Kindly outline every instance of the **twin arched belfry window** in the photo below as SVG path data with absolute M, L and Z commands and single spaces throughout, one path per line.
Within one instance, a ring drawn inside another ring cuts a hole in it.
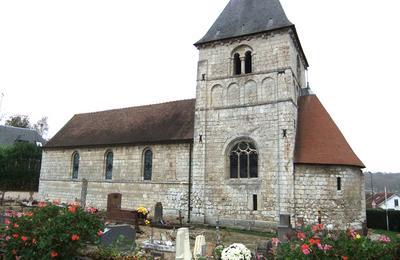
M 78 179 L 79 168 L 80 156 L 78 152 L 74 152 L 72 158 L 72 179 Z
M 112 179 L 113 163 L 113 152 L 111 151 L 107 151 L 105 155 L 105 178 L 106 180 L 110 180 Z
M 258 154 L 255 146 L 253 142 L 249 141 L 241 141 L 237 143 L 230 149 L 229 154 L 230 178 L 258 178 Z
M 244 55 L 244 59 L 241 59 L 240 55 L 239 53 L 235 53 L 233 57 L 233 69 L 234 75 L 241 75 L 242 73 L 242 60 L 244 63 L 244 72 L 245 74 L 252 73 L 252 53 L 251 51 L 247 51 Z

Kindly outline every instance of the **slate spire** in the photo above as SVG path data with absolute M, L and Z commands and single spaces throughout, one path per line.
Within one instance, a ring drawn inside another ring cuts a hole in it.
M 197 46 L 205 43 L 210 42 L 258 33 L 277 29 L 281 28 L 294 26 L 288 19 L 279 1 L 280 0 L 230 0 L 226 7 L 203 38 L 194 44 Z

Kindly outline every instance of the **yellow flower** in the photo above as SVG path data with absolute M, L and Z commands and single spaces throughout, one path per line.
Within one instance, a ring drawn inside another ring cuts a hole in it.
M 140 214 L 147 215 L 148 214 L 148 210 L 147 209 L 143 207 L 139 207 L 138 209 L 137 207 L 137 212 L 142 213 Z
M 150 225 L 150 221 L 149 220 L 145 220 L 145 225 Z
M 360 239 L 361 238 L 360 234 L 357 234 L 355 237 L 356 239 Z

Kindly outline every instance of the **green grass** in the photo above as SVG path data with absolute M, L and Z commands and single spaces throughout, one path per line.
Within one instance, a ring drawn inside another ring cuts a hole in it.
M 257 236 L 264 237 L 273 238 L 271 237 L 276 237 L 276 235 L 275 233 L 259 231 L 252 230 L 248 230 L 235 228 L 222 228 L 230 232 L 232 232 L 244 234 Z

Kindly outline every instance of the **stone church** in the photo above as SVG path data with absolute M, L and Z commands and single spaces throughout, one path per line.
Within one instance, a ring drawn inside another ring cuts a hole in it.
M 156 202 L 163 202 L 164 215 L 176 217 L 180 209 L 185 215 L 185 221 L 214 224 L 218 218 L 223 226 L 241 226 L 249 228 L 275 228 L 283 215 L 293 226 L 299 223 L 312 224 L 318 221 L 344 228 L 349 225 L 358 226 L 365 220 L 365 212 L 363 164 L 353 151 L 336 125 L 317 97 L 307 87 L 305 74 L 308 64 L 294 24 L 290 22 L 278 0 L 231 0 L 203 38 L 194 44 L 199 51 L 196 94 L 196 99 L 185 100 L 75 115 L 44 147 L 39 192 L 44 199 L 80 200 L 84 182 L 86 205 L 106 208 L 108 193 L 122 192 L 122 207 L 127 209 L 142 206 L 153 208 Z

